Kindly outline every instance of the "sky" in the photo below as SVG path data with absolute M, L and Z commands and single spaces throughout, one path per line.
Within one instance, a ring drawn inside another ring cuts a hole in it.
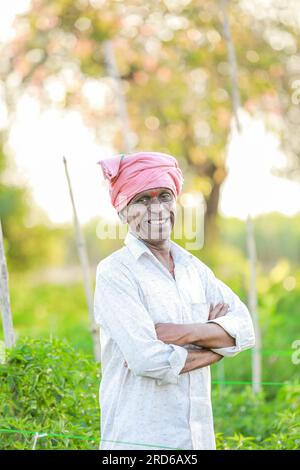
M 94 217 L 104 216 L 110 219 L 116 218 L 116 214 L 110 203 L 106 183 L 103 179 L 100 167 L 97 163 L 100 159 L 109 157 L 119 152 L 115 149 L 95 141 L 93 134 L 84 124 L 79 113 L 67 111 L 63 112 L 50 109 L 41 114 L 37 103 L 26 95 L 19 104 L 17 118 L 10 135 L 9 143 L 15 162 L 18 177 L 30 187 L 35 201 L 47 214 L 54 223 L 68 222 L 73 218 L 62 160 L 64 155 L 67 159 L 79 216 L 83 223 Z M 272 211 L 277 211 L 287 215 L 292 215 L 300 211 L 300 184 L 272 175 L 272 167 L 284 167 L 285 159 L 279 148 L 279 140 L 275 134 L 266 130 L 262 120 L 255 119 L 243 112 L 241 118 L 243 132 L 239 135 L 234 131 L 228 144 L 226 161 L 228 175 L 221 189 L 220 212 L 226 216 L 234 216 L 245 220 L 249 211 L 252 216 Z M 12 22 L 16 13 L 20 12 L 28 6 L 30 0 L 10 0 L 10 2 L 0 2 L 0 41 L 8 40 L 13 33 Z

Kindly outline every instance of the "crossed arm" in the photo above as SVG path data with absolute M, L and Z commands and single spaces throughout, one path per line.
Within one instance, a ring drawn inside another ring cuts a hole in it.
M 160 323 L 155 325 L 155 327 L 158 339 L 168 344 L 175 344 L 181 346 L 192 344 L 200 347 L 203 349 L 189 349 L 186 362 L 180 374 L 213 364 L 221 360 L 223 356 L 211 350 L 210 348 L 221 348 L 235 346 L 235 339 L 226 332 L 221 326 L 216 323 L 203 323 L 186 324 Z M 210 308 L 209 320 L 213 320 L 216 318 L 226 315 L 228 309 L 228 305 L 222 303 Z
M 216 323 L 200 323 L 186 324 L 164 323 L 157 323 L 155 327 L 158 339 L 166 343 L 176 344 L 182 346 L 189 344 L 193 344 L 205 348 L 218 348 L 234 346 L 235 344 L 235 339 L 226 332 L 221 326 Z M 213 320 L 216 318 L 223 316 L 227 313 L 228 308 L 227 304 L 219 304 L 215 307 L 210 309 L 210 312 L 208 320 Z
M 210 348 L 221 348 L 230 347 L 235 345 L 235 339 L 231 336 L 219 325 L 215 323 L 200 323 L 186 324 L 164 323 L 157 323 L 155 327 L 157 338 L 167 344 L 174 344 L 180 346 L 187 346 L 192 344 L 203 349 L 188 349 L 188 353 L 186 362 L 180 374 L 213 364 L 221 360 L 223 356 L 215 352 L 210 350 Z M 226 315 L 228 308 L 228 304 L 220 303 L 210 309 L 209 320 L 213 320 L 222 316 Z M 125 360 L 125 366 L 127 364 Z
M 232 290 L 225 284 L 221 280 L 217 279 L 211 269 L 198 260 L 196 260 L 197 266 L 203 274 L 203 284 L 206 298 L 211 304 L 216 306 L 210 310 L 208 322 L 185 325 L 169 324 L 156 324 L 155 327 L 158 338 L 167 343 L 171 341 L 181 345 L 192 344 L 202 347 L 199 351 L 195 350 L 189 352 L 184 366 L 180 373 L 188 372 L 188 371 L 207 366 L 219 361 L 225 356 L 232 356 L 255 345 L 255 334 L 250 313 L 246 306 Z

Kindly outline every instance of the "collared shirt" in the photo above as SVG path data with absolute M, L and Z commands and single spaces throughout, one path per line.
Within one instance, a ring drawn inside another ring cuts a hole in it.
M 99 262 L 97 269 L 94 302 L 95 321 L 100 327 L 102 377 L 99 390 L 99 402 L 101 413 L 101 433 L 100 450 L 177 449 L 197 450 L 204 449 L 216 449 L 211 401 L 211 379 L 210 366 L 180 374 L 185 364 L 188 353 L 187 347 L 164 343 L 156 337 L 155 323 L 207 323 L 210 305 L 215 305 L 221 301 L 230 305 L 227 314 L 214 320 L 235 339 L 235 347 L 212 349 L 224 356 L 232 356 L 245 349 L 253 347 L 255 341 L 252 321 L 247 307 L 229 287 L 215 277 L 211 269 L 197 258 L 174 242 L 170 240 L 170 248 L 175 266 L 175 279 L 165 266 L 160 262 L 142 240 L 129 231 L 126 236 L 125 246 Z M 124 367 L 125 360 L 129 367 Z

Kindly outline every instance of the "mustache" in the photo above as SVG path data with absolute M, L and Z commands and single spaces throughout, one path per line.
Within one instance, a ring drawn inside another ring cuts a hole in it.
M 147 210 L 147 212 L 142 211 L 138 210 L 131 210 L 129 209 L 126 214 L 126 218 L 129 223 L 133 222 L 137 219 L 142 219 L 139 221 L 143 222 L 145 220 L 158 219 L 162 219 L 169 218 L 174 211 L 170 210 L 166 210 L 164 209 L 160 211 L 154 211 L 150 209 Z

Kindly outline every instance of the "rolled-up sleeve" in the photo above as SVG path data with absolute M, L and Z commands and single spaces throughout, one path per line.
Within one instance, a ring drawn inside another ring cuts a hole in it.
M 255 336 L 252 319 L 249 311 L 247 307 L 233 291 L 225 284 L 215 276 L 211 269 L 206 266 L 205 273 L 206 295 L 207 301 L 214 306 L 219 303 L 227 303 L 229 307 L 227 314 L 223 316 L 207 322 L 208 323 L 212 322 L 218 324 L 231 336 L 235 339 L 235 346 L 230 347 L 211 349 L 215 352 L 224 356 L 233 356 L 246 349 L 252 348 L 255 344 Z
M 188 352 L 185 348 L 158 340 L 154 323 L 142 301 L 137 282 L 122 271 L 120 266 L 110 267 L 102 267 L 99 262 L 96 275 L 96 283 L 94 297 L 94 312 L 95 322 L 105 329 L 118 346 L 124 357 L 130 370 L 136 375 L 155 379 L 158 385 L 178 383 L 179 374 L 185 364 Z

